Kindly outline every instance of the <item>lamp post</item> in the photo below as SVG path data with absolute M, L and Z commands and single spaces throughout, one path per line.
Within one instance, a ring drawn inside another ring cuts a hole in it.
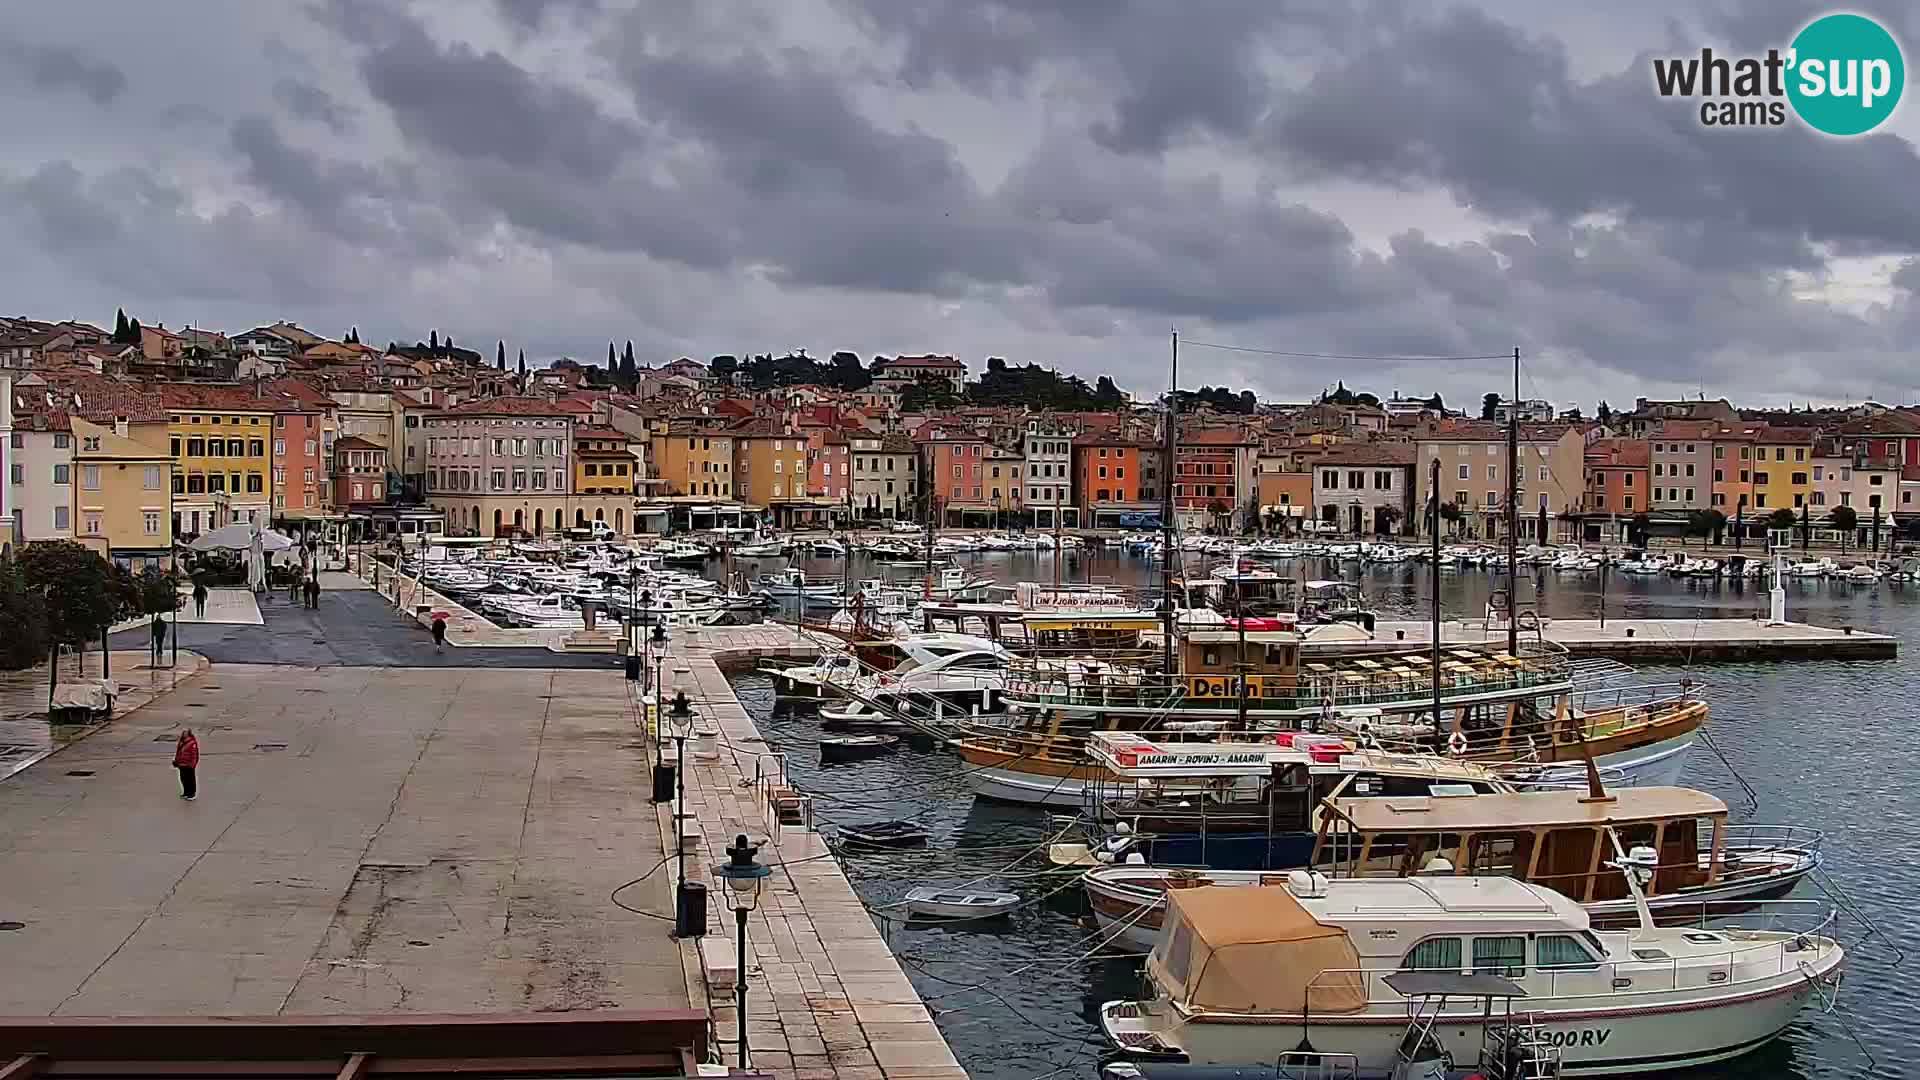
M 676 794 L 674 819 L 677 868 L 677 892 L 683 894 L 687 891 L 684 808 L 685 778 L 687 763 L 685 748 L 693 717 L 691 705 L 683 689 L 676 689 L 676 694 L 667 714 L 672 723 L 676 750 L 675 772 Z M 692 937 L 692 927 L 686 925 L 689 908 L 682 896 L 677 896 L 676 910 L 677 914 L 676 937 Z
M 729 861 L 712 867 L 713 874 L 724 882 L 736 917 L 737 943 L 736 1005 L 738 1038 L 737 1051 L 738 1067 L 743 1070 L 749 1067 L 747 996 L 747 916 L 755 907 L 764 879 L 771 874 L 771 868 L 756 861 L 758 846 L 750 844 L 744 834 L 737 834 L 735 842 L 727 850 Z

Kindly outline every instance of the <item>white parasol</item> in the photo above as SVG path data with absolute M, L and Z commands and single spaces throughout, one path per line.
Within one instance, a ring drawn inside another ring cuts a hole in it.
M 227 550 L 238 551 L 247 551 L 253 548 L 257 537 L 262 552 L 279 552 L 294 546 L 295 541 L 287 536 L 262 528 L 257 524 L 237 523 L 212 530 L 200 536 L 189 545 L 192 550 L 201 551 Z

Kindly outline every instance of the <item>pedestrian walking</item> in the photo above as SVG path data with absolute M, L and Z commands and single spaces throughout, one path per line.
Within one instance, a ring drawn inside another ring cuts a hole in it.
M 306 598 L 308 607 L 317 610 L 320 591 L 317 579 L 309 579 L 305 585 Z
M 290 577 L 288 602 L 300 602 L 305 574 L 296 571 Z
M 435 612 L 431 624 L 431 631 L 437 652 L 443 651 L 446 632 L 446 615 L 441 612 Z
M 196 772 L 200 756 L 200 750 L 197 738 L 190 728 L 183 728 L 177 737 L 173 763 L 179 773 L 182 799 L 193 800 L 197 797 L 197 783 Z
M 168 631 L 168 626 L 165 620 L 156 616 L 152 621 L 151 628 L 151 663 L 154 667 L 159 665 L 163 651 L 164 644 Z
M 195 619 L 204 619 L 206 602 L 209 594 L 205 584 L 196 580 L 192 593 L 192 597 L 195 607 Z

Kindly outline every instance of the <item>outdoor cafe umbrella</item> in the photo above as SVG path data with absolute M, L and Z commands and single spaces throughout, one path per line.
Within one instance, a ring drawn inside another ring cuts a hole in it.
M 252 524 L 237 523 L 212 530 L 195 539 L 189 546 L 192 550 L 206 552 L 218 550 L 247 551 L 253 547 L 257 533 L 262 553 L 283 551 L 293 546 L 295 541 L 279 533 L 259 528 Z

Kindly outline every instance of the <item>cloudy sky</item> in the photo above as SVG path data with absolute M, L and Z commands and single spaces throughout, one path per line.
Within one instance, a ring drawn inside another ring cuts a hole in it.
M 0 309 L 109 323 L 116 305 L 147 321 L 241 329 L 279 317 L 376 342 L 451 333 L 462 344 L 599 358 L 608 339 L 633 340 L 642 359 L 769 351 L 935 352 L 1042 362 L 1149 394 L 1166 384 L 1167 336 L 1290 352 L 1405 357 L 1524 352 L 1524 393 L 1565 403 L 1701 392 L 1769 402 L 1920 398 L 1913 346 L 1920 318 L 1920 107 L 1910 103 L 1874 136 L 1836 142 L 1798 128 L 1704 130 L 1693 108 L 1652 94 L 1648 55 L 1782 46 L 1822 5 L 1772 0 L 1427 3 L 1338 0 L 244 0 L 67 0 L 0 7 Z M 1296 399 L 1333 383 L 1473 400 L 1505 379 L 1499 362 L 1286 358 L 1184 347 L 1182 384 L 1225 383 Z M 1920 8 L 1866 3 L 1907 43 L 1920 42 Z

